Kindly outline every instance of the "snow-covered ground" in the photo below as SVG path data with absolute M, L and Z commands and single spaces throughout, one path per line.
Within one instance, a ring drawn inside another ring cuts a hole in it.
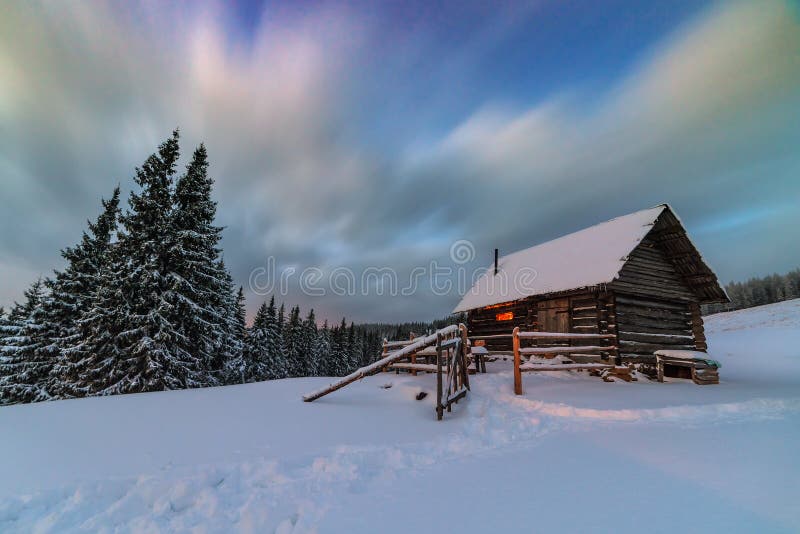
M 300 395 L 327 383 L 327 379 L 297 379 L 213 389 L 76 400 L 0 408 L 0 532 L 141 531 L 280 532 L 432 532 L 663 531 L 798 532 L 800 522 L 800 300 L 710 317 L 706 321 L 711 355 L 722 362 L 721 385 L 703 387 L 681 381 L 666 383 L 609 383 L 577 373 L 547 373 L 524 376 L 525 397 L 513 396 L 511 371 L 498 362 L 488 375 L 473 377 L 473 392 L 439 423 L 435 421 L 431 394 L 421 402 L 414 399 L 419 390 L 434 391 L 432 376 L 377 375 L 310 404 L 301 402 Z

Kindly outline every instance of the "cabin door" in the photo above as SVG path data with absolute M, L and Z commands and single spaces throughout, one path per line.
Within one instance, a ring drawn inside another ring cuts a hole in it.
M 537 317 L 538 330 L 544 332 L 552 332 L 567 333 L 570 331 L 569 318 L 569 303 L 568 299 L 554 299 L 540 302 L 539 301 Z

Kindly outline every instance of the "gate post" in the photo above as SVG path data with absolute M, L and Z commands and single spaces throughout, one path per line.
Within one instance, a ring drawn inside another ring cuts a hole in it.
M 522 385 L 521 368 L 520 370 L 521 362 L 519 332 L 519 327 L 515 327 L 512 334 L 513 338 L 514 369 L 514 391 L 516 395 L 522 395 L 523 393 Z
M 441 347 L 442 337 L 441 333 L 437 333 L 437 357 L 436 355 L 437 363 L 437 396 L 436 400 L 437 404 L 436 408 L 437 420 L 442 420 L 443 416 L 442 393 L 442 351 Z
M 463 324 L 459 324 L 459 328 L 461 336 L 461 354 L 460 354 L 462 379 L 464 386 L 470 391 L 470 387 L 468 374 L 468 361 L 467 354 L 469 350 L 468 343 L 468 334 L 467 327 Z

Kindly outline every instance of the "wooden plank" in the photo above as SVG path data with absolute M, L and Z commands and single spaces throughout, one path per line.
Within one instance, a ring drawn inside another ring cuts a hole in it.
M 653 354 L 657 350 L 666 348 L 661 344 L 645 343 L 630 341 L 619 340 L 618 344 L 620 351 L 628 352 Z M 689 345 L 670 345 L 668 348 L 678 350 L 694 350 L 694 344 Z
M 389 367 L 394 370 L 398 369 L 403 370 L 409 370 L 430 372 L 434 373 L 437 372 L 437 365 L 433 364 L 410 363 L 398 362 L 390 365 Z M 444 372 L 447 372 L 447 367 L 444 367 Z
M 623 291 L 627 294 L 635 294 L 658 297 L 673 300 L 678 300 L 688 302 L 696 298 L 693 292 L 670 289 L 665 287 L 658 287 L 651 285 L 643 285 L 617 280 L 610 285 L 614 288 Z
M 634 296 L 617 294 L 616 299 L 616 304 L 627 304 L 633 306 L 646 307 L 658 309 L 674 310 L 681 312 L 686 312 L 687 310 L 686 304 L 679 304 L 670 302 L 656 301 L 649 299 L 642 299 Z
M 691 323 L 689 321 L 680 319 L 676 320 L 663 317 L 659 318 L 650 316 L 627 313 L 620 311 L 617 318 L 617 324 L 624 326 L 629 325 L 639 327 L 645 327 L 657 330 L 671 330 L 669 331 L 680 330 L 689 332 Z
M 688 345 L 694 343 L 694 339 L 691 335 L 667 334 L 655 334 L 651 333 L 635 332 L 620 330 L 618 337 L 620 341 L 634 341 L 647 343 L 651 343 L 673 345 L 671 344 Z
M 520 338 L 538 340 L 561 340 L 584 339 L 610 339 L 615 336 L 612 334 L 588 334 L 580 333 L 558 332 L 524 332 L 518 331 L 518 337 Z
M 571 352 L 608 352 L 616 350 L 616 346 L 563 346 L 561 347 L 532 347 L 519 349 L 519 354 L 534 355 L 564 354 L 568 354 Z
M 520 368 L 521 372 L 540 372 L 561 371 L 584 370 L 604 369 L 613 368 L 613 364 L 594 363 L 572 364 L 537 364 L 525 363 Z

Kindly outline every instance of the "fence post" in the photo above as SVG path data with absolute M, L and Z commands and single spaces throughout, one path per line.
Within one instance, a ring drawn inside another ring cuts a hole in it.
M 463 324 L 459 323 L 459 328 L 461 335 L 461 339 L 462 343 L 460 359 L 461 359 L 461 370 L 463 379 L 463 383 L 467 390 L 470 390 L 470 387 L 468 374 L 468 362 L 467 353 L 469 349 L 468 344 L 468 334 L 467 327 Z
M 442 352 L 441 345 L 442 337 L 441 333 L 437 333 L 437 407 L 436 405 L 437 420 L 441 420 L 443 417 L 442 392 Z
M 520 347 L 519 332 L 519 327 L 515 327 L 513 331 L 513 343 L 514 365 L 514 391 L 516 395 L 523 395 L 521 371 L 520 369 L 521 363 Z

